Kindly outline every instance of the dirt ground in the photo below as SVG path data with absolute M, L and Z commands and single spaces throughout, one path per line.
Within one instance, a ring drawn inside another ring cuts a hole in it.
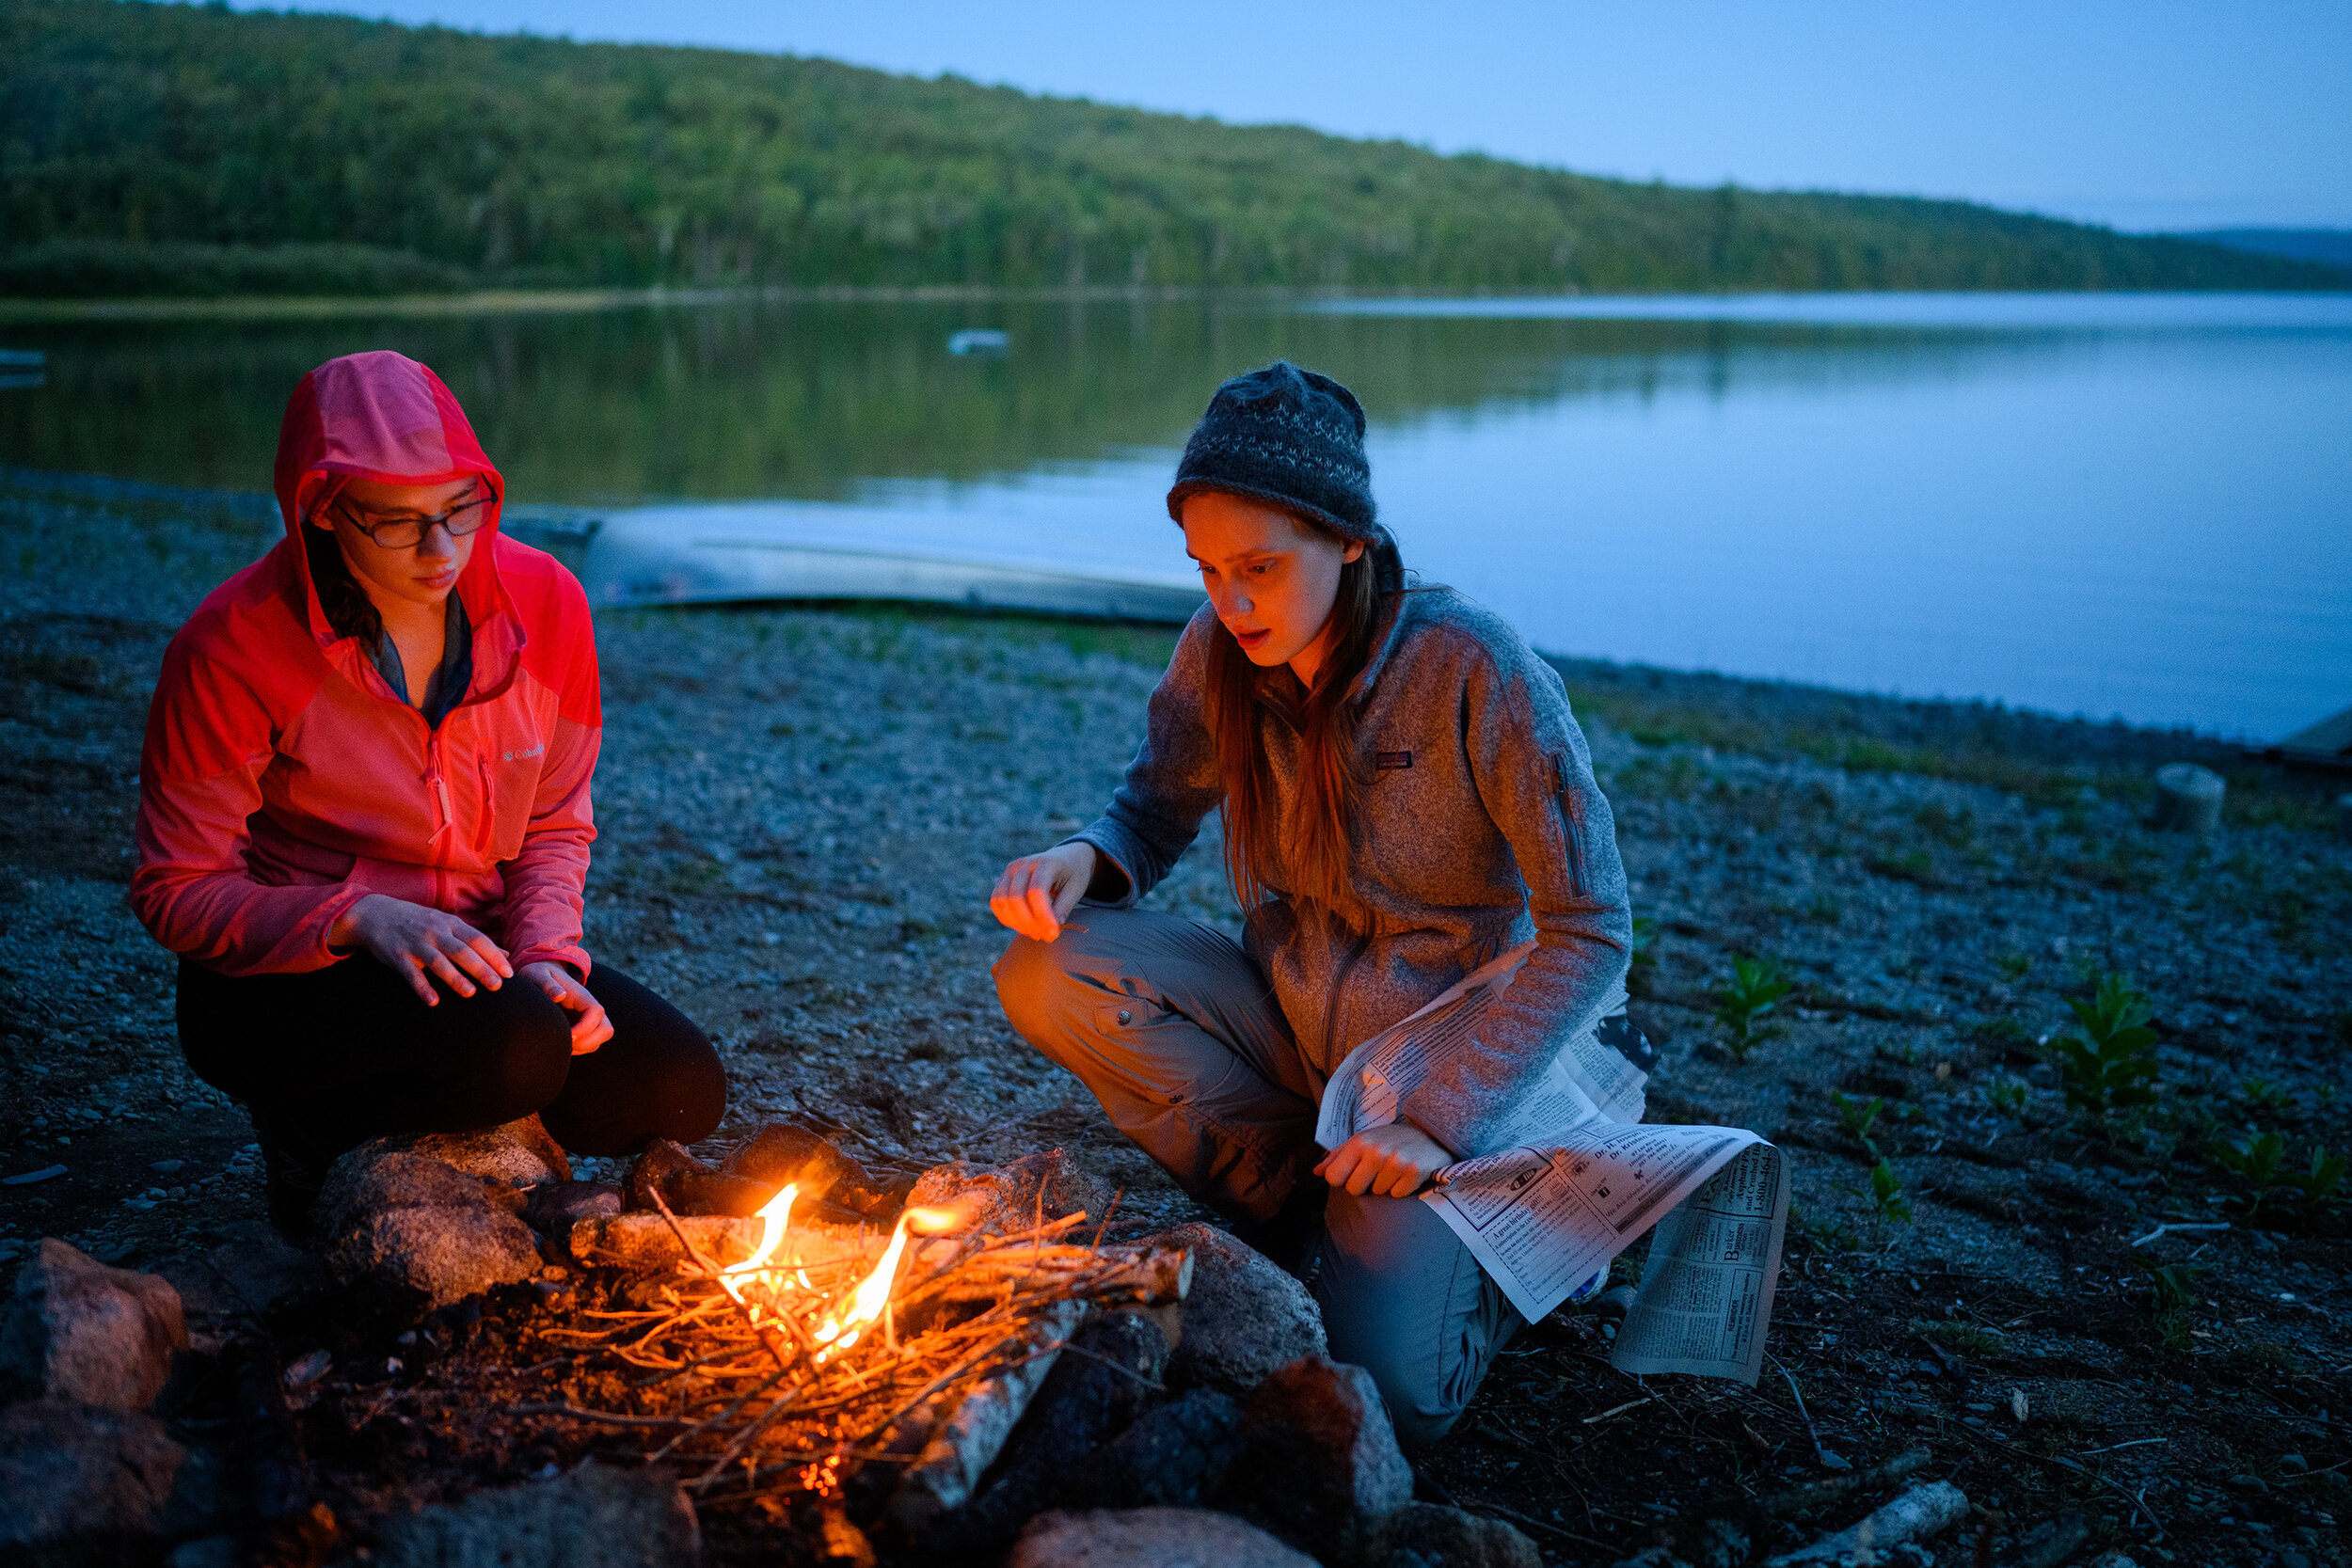
M 1610 1563 L 1677 1515 L 1834 1474 L 1821 1450 L 1863 1468 L 1919 1444 L 1981 1511 L 1961 1550 L 2009 1562 L 2026 1531 L 2070 1510 L 2141 1562 L 2340 1564 L 2352 1451 L 2352 1247 L 2344 1203 L 2256 1192 L 2231 1165 L 2233 1142 L 2277 1132 L 2290 1170 L 2352 1144 L 2341 1091 L 2352 1024 L 2352 845 L 2334 834 L 2323 784 L 2237 771 L 2225 833 L 2206 842 L 2143 827 L 2153 765 L 2228 750 L 2183 736 L 1576 662 L 1566 664 L 1650 938 L 1634 1014 L 1662 1054 L 1649 1117 L 1751 1126 L 1792 1152 L 1797 1195 L 1764 1379 L 1757 1387 L 1613 1372 L 1597 1322 L 1557 1315 L 1509 1347 L 1455 1434 L 1416 1463 L 1425 1493 L 1512 1517 L 1558 1562 Z M 849 1123 L 866 1151 L 924 1161 L 1070 1147 L 1122 1190 L 1121 1230 L 1194 1216 L 1194 1208 L 1005 1027 L 987 973 L 1002 943 L 984 895 L 1005 859 L 1050 844 L 1099 810 L 1134 747 L 1167 632 L 872 609 L 610 612 L 598 620 L 607 706 L 588 945 L 677 1002 L 719 1041 L 734 1084 L 719 1150 L 775 1113 L 813 1109 Z M 125 911 L 139 736 L 163 644 L 205 589 L 262 548 L 272 524 L 254 499 L 0 475 L 0 531 L 15 581 L 0 651 L 0 1176 L 63 1173 L 0 1190 L 0 1266 L 48 1234 L 133 1268 L 197 1249 L 260 1215 L 260 1178 L 243 1115 L 181 1064 L 172 1024 L 172 963 Z M 2106 974 L 2126 974 L 2153 1004 L 2158 1100 L 2100 1124 L 2067 1103 L 2045 1040 Z M 1796 984 L 1741 1060 L 1715 1012 L 1737 957 L 1774 958 Z M 1201 846 L 1152 901 L 1232 927 L 1213 843 Z M 1785 1525 L 1781 1545 L 1862 1512 L 1860 1497 Z

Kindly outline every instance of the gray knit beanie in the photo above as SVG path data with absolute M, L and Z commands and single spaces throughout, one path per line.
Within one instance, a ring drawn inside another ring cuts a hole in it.
M 1318 523 L 1345 538 L 1371 546 L 1384 589 L 1402 576 L 1393 541 L 1377 521 L 1364 446 L 1365 414 L 1352 392 L 1334 379 L 1281 360 L 1230 379 L 1217 388 L 1184 450 L 1166 502 L 1171 518 L 1181 521 L 1183 500 L 1201 491 L 1218 491 L 1262 500 Z

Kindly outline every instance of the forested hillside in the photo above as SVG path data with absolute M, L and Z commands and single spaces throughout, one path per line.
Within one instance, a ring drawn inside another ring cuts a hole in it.
M 119 0 L 8 0 L 0 14 L 0 291 L 19 296 L 163 293 L 385 293 L 488 285 L 1290 285 L 1449 290 L 2340 288 L 2343 270 L 2176 239 L 2137 237 L 1948 201 L 1643 185 L 1278 126 L 1248 128 L 790 57 L 468 34 L 327 16 L 254 14 Z

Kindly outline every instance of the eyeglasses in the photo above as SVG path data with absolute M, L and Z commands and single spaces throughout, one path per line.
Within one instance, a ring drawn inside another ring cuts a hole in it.
M 435 525 L 444 528 L 453 539 L 466 536 L 483 527 L 488 519 L 489 496 L 480 495 L 437 515 L 421 517 L 370 517 L 354 511 L 338 499 L 335 506 L 343 517 L 379 547 L 389 549 L 409 549 L 417 547 Z

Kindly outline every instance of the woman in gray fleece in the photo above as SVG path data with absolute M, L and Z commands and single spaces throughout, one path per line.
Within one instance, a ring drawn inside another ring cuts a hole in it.
M 1407 587 L 1395 544 L 1375 519 L 1359 404 L 1335 380 L 1279 362 L 1221 386 L 1188 444 L 1168 500 L 1208 592 L 1150 701 L 1147 736 L 1105 814 L 1073 839 L 1006 867 L 991 908 L 1017 934 L 993 972 L 1009 1021 L 1029 1042 L 1088 1084 L 1115 1125 L 1267 1253 L 1306 1275 L 1322 1307 L 1333 1355 L 1371 1370 L 1406 1443 L 1442 1436 L 1520 1319 L 1441 1220 L 1414 1196 L 1439 1168 L 1476 1151 L 1567 1041 L 1600 1023 L 1628 970 L 1631 922 L 1613 820 L 1559 677 L 1504 622 L 1449 589 Z M 1412 1012 L 1480 964 L 1533 937 L 1539 945 L 1490 1007 L 1477 1051 L 1405 1099 L 1399 1119 L 1325 1154 L 1312 1138 L 1324 1082 L 1351 1047 Z M 1247 917 L 1242 946 L 1201 926 L 1135 907 L 1192 843 L 1211 810 L 1222 813 L 1228 870 Z

